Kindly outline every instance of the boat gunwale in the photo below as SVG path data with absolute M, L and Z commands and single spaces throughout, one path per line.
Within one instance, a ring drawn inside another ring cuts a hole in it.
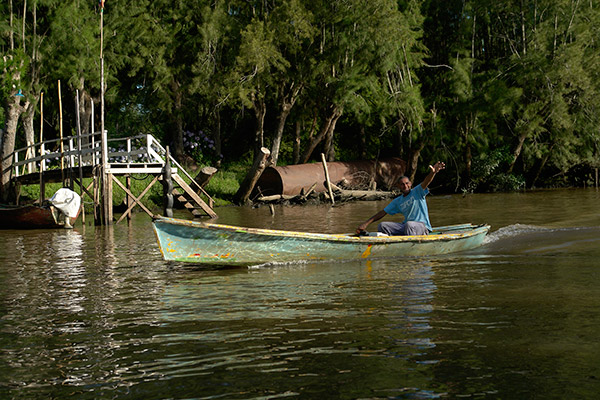
M 471 224 L 463 224 L 451 225 L 434 228 L 434 233 L 427 235 L 397 236 L 350 236 L 350 234 L 338 234 L 320 233 L 269 229 L 245 227 L 196 221 L 165 217 L 154 218 L 153 223 L 160 222 L 172 225 L 186 226 L 192 228 L 202 228 L 211 231 L 224 231 L 252 235 L 291 238 L 298 238 L 302 239 L 341 242 L 383 244 L 414 242 L 449 241 L 485 234 L 489 231 L 490 226 L 486 224 L 475 225 Z M 452 231 L 452 227 L 459 232 L 439 233 L 445 230 Z

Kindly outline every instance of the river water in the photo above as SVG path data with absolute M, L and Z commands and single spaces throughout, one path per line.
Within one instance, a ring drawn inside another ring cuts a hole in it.
M 5 399 L 325 399 L 428 399 L 432 398 L 549 399 L 596 399 L 600 391 L 600 194 L 595 188 L 503 194 L 428 196 L 432 225 L 472 222 L 492 225 L 484 246 L 469 252 L 437 257 L 338 263 L 310 263 L 238 268 L 217 268 L 167 263 L 161 259 L 147 215 L 138 213 L 132 222 L 101 229 L 77 223 L 75 230 L 0 231 L 0 398 Z M 334 206 L 276 206 L 274 216 L 268 208 L 218 208 L 218 222 L 258 227 L 348 233 L 387 202 L 356 202 Z

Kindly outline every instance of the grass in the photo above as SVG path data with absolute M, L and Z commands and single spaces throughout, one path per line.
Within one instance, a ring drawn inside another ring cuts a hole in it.
M 230 164 L 219 170 L 211 179 L 204 189 L 213 198 L 216 207 L 220 206 L 224 206 L 232 204 L 232 198 L 239 188 L 239 185 L 245 174 L 248 166 L 243 164 Z M 141 200 L 144 205 L 152 210 L 160 210 L 163 206 L 163 188 L 159 180 L 152 187 L 143 197 Z M 148 175 L 144 176 L 133 175 L 131 181 L 131 191 L 136 197 L 143 192 L 153 179 L 153 177 Z M 39 184 L 22 186 L 20 204 L 35 202 L 39 197 L 40 192 Z M 126 194 L 117 184 L 113 184 L 113 205 L 118 206 L 123 204 L 126 196 Z M 63 186 L 59 183 L 48 183 L 45 187 L 45 199 L 49 199 L 58 189 Z M 83 196 L 83 201 L 86 208 L 86 212 L 92 212 L 93 203 L 91 198 L 87 194 Z M 91 182 L 91 178 L 84 178 L 84 185 L 87 189 Z M 125 185 L 125 179 L 122 175 L 116 178 Z M 74 191 L 80 193 L 79 185 L 75 185 Z M 184 178 L 188 183 L 190 179 Z M 93 188 L 88 189 L 91 193 Z

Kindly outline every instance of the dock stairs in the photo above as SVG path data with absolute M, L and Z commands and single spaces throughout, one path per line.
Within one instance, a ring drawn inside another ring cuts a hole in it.
M 204 202 L 201 198 L 198 192 L 191 188 L 182 177 L 177 174 L 172 176 L 173 180 L 179 185 L 179 188 L 174 188 L 172 192 L 174 199 L 180 205 L 191 213 L 195 217 L 201 217 L 206 214 L 210 215 L 215 212 L 212 211 L 214 204 L 213 200 L 209 196 L 208 203 Z
M 132 209 L 137 205 L 150 216 L 154 218 L 155 214 L 142 203 L 142 199 L 154 184 L 163 180 L 165 168 L 169 165 L 172 184 L 173 203 L 177 202 L 195 217 L 218 217 L 214 210 L 214 200 L 203 188 L 217 170 L 212 167 L 204 167 L 194 179 L 152 135 L 140 135 L 122 138 L 108 139 L 103 152 L 100 132 L 43 141 L 14 151 L 10 156 L 12 163 L 10 169 L 3 170 L 0 175 L 9 174 L 12 187 L 40 183 L 40 192 L 44 193 L 44 184 L 51 182 L 65 182 L 65 176 L 70 181 L 70 185 L 78 184 L 81 188 L 81 195 L 86 195 L 93 201 L 95 209 L 99 206 L 98 198 L 100 173 L 104 173 L 108 180 L 109 192 L 108 199 L 112 204 L 112 185 L 116 185 L 126 193 L 126 210 L 116 223 L 126 217 L 130 218 Z M 151 176 L 152 180 L 140 194 L 133 194 L 130 178 L 134 175 Z M 86 187 L 83 183 L 83 178 L 92 178 L 93 182 Z

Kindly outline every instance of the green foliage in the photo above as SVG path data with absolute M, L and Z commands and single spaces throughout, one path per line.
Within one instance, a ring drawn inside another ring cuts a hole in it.
M 523 189 L 525 185 L 523 177 L 503 172 L 503 167 L 512 160 L 512 156 L 507 148 L 501 148 L 493 151 L 488 154 L 482 154 L 473 161 L 472 176 L 466 187 L 462 189 L 463 193 L 472 193 L 476 191 L 513 191 Z
M 387 156 L 431 158 L 444 154 L 457 160 L 457 176 L 471 179 L 465 190 L 510 190 L 540 184 L 555 184 L 552 177 L 582 173 L 600 158 L 600 46 L 600 4 L 562 0 L 527 1 L 453 0 L 373 0 L 369 1 L 279 0 L 264 2 L 233 0 L 228 2 L 145 0 L 131 2 L 116 0 L 107 3 L 103 15 L 103 51 L 106 88 L 106 124 L 111 138 L 149 132 L 200 164 L 236 161 L 248 169 L 256 144 L 274 146 L 281 132 L 280 156 L 283 163 L 295 161 L 296 125 L 300 126 L 300 152 L 322 152 L 329 138 L 338 159 Z M 23 16 L 24 0 L 13 0 L 13 27 L 7 2 L 0 3 L 0 95 L 3 105 L 19 87 L 34 102 L 44 90 L 45 137 L 55 137 L 59 129 L 57 81 L 62 80 L 65 132 L 75 132 L 74 99 L 76 89 L 94 101 L 98 128 L 100 95 L 100 11 L 96 2 L 42 0 L 28 3 Z M 185 132 L 205 132 L 215 148 L 185 148 Z M 342 114 L 331 137 L 317 138 L 335 111 Z M 226 189 L 213 187 L 227 197 L 237 174 L 224 178 Z M 0 112 L 1 128 L 13 117 L 6 105 Z M 24 143 L 21 119 L 16 143 Z M 582 178 L 561 180 L 564 184 L 586 181 Z
M 206 185 L 205 189 L 215 200 L 215 204 L 219 206 L 224 205 L 231 204 L 232 198 L 239 188 L 239 182 L 241 182 L 246 171 L 246 168 L 232 168 L 234 169 L 224 171 L 220 170 L 211 178 L 210 182 Z
M 29 59 L 21 49 L 17 49 L 0 58 L 0 72 L 4 72 L 0 76 L 0 99 L 4 100 L 9 96 L 14 96 L 18 91 L 24 89 L 24 84 L 23 80 L 27 81 L 27 76 L 26 72 L 29 65 Z

